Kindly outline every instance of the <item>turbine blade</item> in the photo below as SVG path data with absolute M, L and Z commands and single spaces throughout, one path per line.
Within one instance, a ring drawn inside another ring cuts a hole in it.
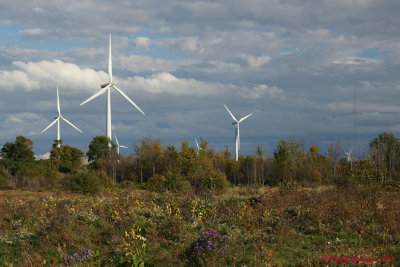
M 224 106 L 229 113 L 233 119 L 233 120 L 237 122 L 237 119 L 235 117 L 224 103 Z
M 120 147 L 125 148 L 129 148 L 126 146 L 120 145 Z
M 119 143 L 116 135 L 114 133 L 114 136 L 116 140 L 117 146 L 119 146 Z
M 252 115 L 253 113 L 250 114 L 244 117 L 239 120 L 239 123 L 243 121 Z
M 126 99 L 135 107 L 144 115 L 146 114 L 130 99 L 123 91 L 122 91 L 114 85 L 111 86 L 118 92 Z
M 59 116 L 61 115 L 60 107 L 59 96 L 59 89 L 57 84 L 57 108 Z
M 195 140 L 197 148 L 198 149 L 200 149 L 198 142 L 196 137 L 195 136 Z
M 97 92 L 89 98 L 80 104 L 81 106 L 95 98 L 100 95 L 106 92 L 107 90 L 110 86 L 110 83 L 109 85 L 102 89 Z
M 111 32 L 109 35 L 109 62 L 108 69 L 110 80 L 111 83 L 112 81 L 112 54 L 111 50 L 112 52 L 111 45 Z
M 62 119 L 73 127 L 81 133 L 83 132 L 69 121 L 63 117 L 60 118 Z
M 45 132 L 47 129 L 48 129 L 58 121 L 60 117 L 57 117 L 54 121 L 47 126 L 41 133 Z

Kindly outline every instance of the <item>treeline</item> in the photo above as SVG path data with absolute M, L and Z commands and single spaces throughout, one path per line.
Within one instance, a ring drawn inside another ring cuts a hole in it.
M 55 141 L 48 160 L 35 160 L 32 141 L 19 135 L 14 142 L 8 142 L 1 148 L 0 173 L 0 185 L 3 189 L 20 188 L 62 188 L 68 190 L 83 192 L 95 192 L 101 190 L 132 185 L 157 191 L 170 190 L 183 191 L 192 189 L 198 192 L 222 191 L 230 184 L 239 185 L 251 185 L 249 184 L 291 186 L 295 185 L 334 184 L 344 186 L 350 183 L 375 184 L 385 185 L 390 184 L 400 184 L 400 139 L 389 133 L 383 133 L 369 142 L 369 153 L 360 158 L 349 160 L 343 156 L 343 151 L 339 143 L 331 145 L 325 154 L 321 154 L 320 149 L 314 145 L 305 147 L 303 142 L 292 137 L 287 140 L 281 140 L 276 146 L 272 156 L 264 155 L 262 146 L 257 145 L 254 153 L 246 156 L 240 155 L 238 161 L 233 160 L 228 149 L 223 152 L 215 152 L 205 139 L 201 139 L 200 149 L 198 151 L 185 140 L 178 149 L 172 145 L 162 146 L 160 139 L 145 138 L 135 146 L 135 154 L 122 156 L 117 153 L 116 145 L 105 136 L 94 137 L 85 156 L 79 149 Z

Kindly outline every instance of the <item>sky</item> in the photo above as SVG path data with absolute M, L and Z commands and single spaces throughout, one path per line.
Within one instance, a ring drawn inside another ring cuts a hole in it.
M 234 127 L 224 103 L 238 119 L 252 113 L 254 114 L 240 124 L 241 154 L 253 153 L 259 143 L 267 156 L 272 154 L 280 139 L 288 140 L 292 136 L 304 142 L 306 148 L 312 144 L 319 145 L 322 154 L 330 144 L 340 142 L 342 148 L 356 147 L 358 154 L 368 152 L 368 142 L 385 131 L 400 136 L 400 15 L 400 0 L 247 0 L 213 0 L 203 1 L 181 0 L 87 0 L 83 1 L 69 0 L 18 0 L 10 1 L 0 0 L 0 145 L 14 141 L 19 134 L 33 140 L 35 155 L 41 155 L 50 151 L 57 132 L 56 126 L 40 133 L 57 116 L 56 87 L 59 86 L 61 111 L 64 117 L 82 130 L 83 135 L 65 123 L 61 122 L 61 138 L 65 143 L 86 151 L 93 136 L 106 135 L 106 95 L 102 95 L 80 107 L 80 104 L 100 89 L 100 85 L 108 82 L 108 34 L 112 33 L 113 78 L 116 83 L 147 115 L 143 115 L 114 90 L 111 95 L 113 134 L 117 135 L 120 144 L 130 147 L 120 150 L 122 154 L 134 153 L 133 145 L 138 143 L 145 137 L 160 139 L 163 145 L 174 144 L 178 149 L 182 140 L 195 144 L 194 138 L 204 137 L 215 151 L 224 151 L 226 145 L 234 155 Z

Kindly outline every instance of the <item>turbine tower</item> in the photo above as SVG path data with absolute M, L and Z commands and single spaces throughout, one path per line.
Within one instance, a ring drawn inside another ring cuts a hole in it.
M 119 143 L 116 135 L 114 133 L 115 141 L 116 139 L 117 149 L 117 153 L 120 154 L 119 151 L 120 147 L 125 148 L 129 148 L 127 147 L 119 144 Z
M 234 125 L 235 125 L 235 139 L 236 157 L 236 161 L 238 161 L 238 153 L 240 149 L 240 126 L 239 128 L 240 123 L 246 119 L 246 118 L 250 117 L 253 113 L 250 114 L 244 117 L 243 117 L 239 120 L 237 120 L 233 114 L 231 112 L 225 104 L 224 106 L 229 113 L 233 119 L 235 121 L 231 124 Z
M 95 98 L 100 95 L 106 92 L 107 92 L 107 105 L 106 109 L 107 111 L 106 122 L 107 132 L 107 136 L 111 141 L 112 139 L 112 135 L 111 131 L 112 127 L 111 122 L 111 98 L 110 100 L 111 88 L 112 88 L 122 95 L 122 96 L 141 112 L 144 116 L 144 113 L 126 94 L 116 86 L 113 80 L 112 71 L 112 63 L 111 42 L 111 32 L 109 35 L 109 62 L 108 66 L 109 82 L 100 86 L 102 89 L 80 104 L 81 106 Z
M 41 133 L 45 132 L 48 129 L 57 122 L 57 141 L 60 141 L 60 119 L 64 120 L 66 122 L 74 128 L 81 133 L 82 133 L 82 131 L 65 118 L 61 115 L 59 97 L 59 89 L 57 84 L 57 104 L 58 116 L 53 118 L 56 119 L 44 129 Z M 60 143 L 59 144 L 58 142 L 57 147 L 60 147 Z

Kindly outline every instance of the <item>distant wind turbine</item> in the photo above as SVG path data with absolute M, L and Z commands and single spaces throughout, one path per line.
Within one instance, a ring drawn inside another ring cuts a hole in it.
M 196 136 L 195 139 L 197 150 L 197 154 L 199 154 L 199 152 L 202 148 L 199 146 Z
M 240 149 L 240 126 L 239 128 L 240 123 L 252 115 L 253 113 L 250 114 L 244 117 L 239 120 L 237 120 L 233 114 L 231 112 L 225 104 L 224 106 L 229 113 L 233 119 L 235 121 L 231 124 L 234 125 L 235 125 L 235 138 L 236 156 L 236 161 L 238 161 L 238 153 Z
M 351 155 L 352 149 L 350 149 L 349 152 L 344 151 L 344 152 L 347 156 L 347 161 L 351 163 L 351 171 L 352 169 L 352 159 Z
M 45 132 L 48 129 L 52 126 L 57 122 L 57 141 L 60 141 L 60 119 L 64 120 L 66 122 L 74 128 L 81 133 L 82 133 L 82 131 L 65 118 L 61 115 L 60 107 L 59 94 L 59 89 L 57 84 L 57 104 L 58 116 L 53 118 L 56 119 L 44 129 L 41 133 Z M 57 147 L 60 147 L 60 143 L 59 144 L 58 142 Z
M 114 133 L 114 136 L 116 141 L 117 147 L 117 153 L 120 154 L 119 151 L 120 147 L 123 148 L 129 148 L 127 147 L 119 144 L 119 143 L 116 135 Z
M 109 79 L 109 83 L 108 83 L 101 85 L 102 90 L 100 90 L 92 96 L 80 104 L 81 106 L 95 98 L 100 95 L 106 92 L 107 92 L 107 113 L 106 120 L 107 132 L 107 136 L 110 140 L 112 139 L 112 135 L 111 131 L 112 127 L 111 122 L 111 103 L 110 98 L 111 88 L 115 89 L 120 94 L 135 107 L 144 115 L 144 113 L 127 95 L 116 86 L 113 80 L 112 71 L 112 63 L 111 42 L 111 34 L 109 34 L 109 62 L 108 69 Z
M 351 155 L 352 149 L 350 149 L 349 152 L 344 151 L 344 152 L 347 156 L 347 161 L 350 162 L 351 160 Z

